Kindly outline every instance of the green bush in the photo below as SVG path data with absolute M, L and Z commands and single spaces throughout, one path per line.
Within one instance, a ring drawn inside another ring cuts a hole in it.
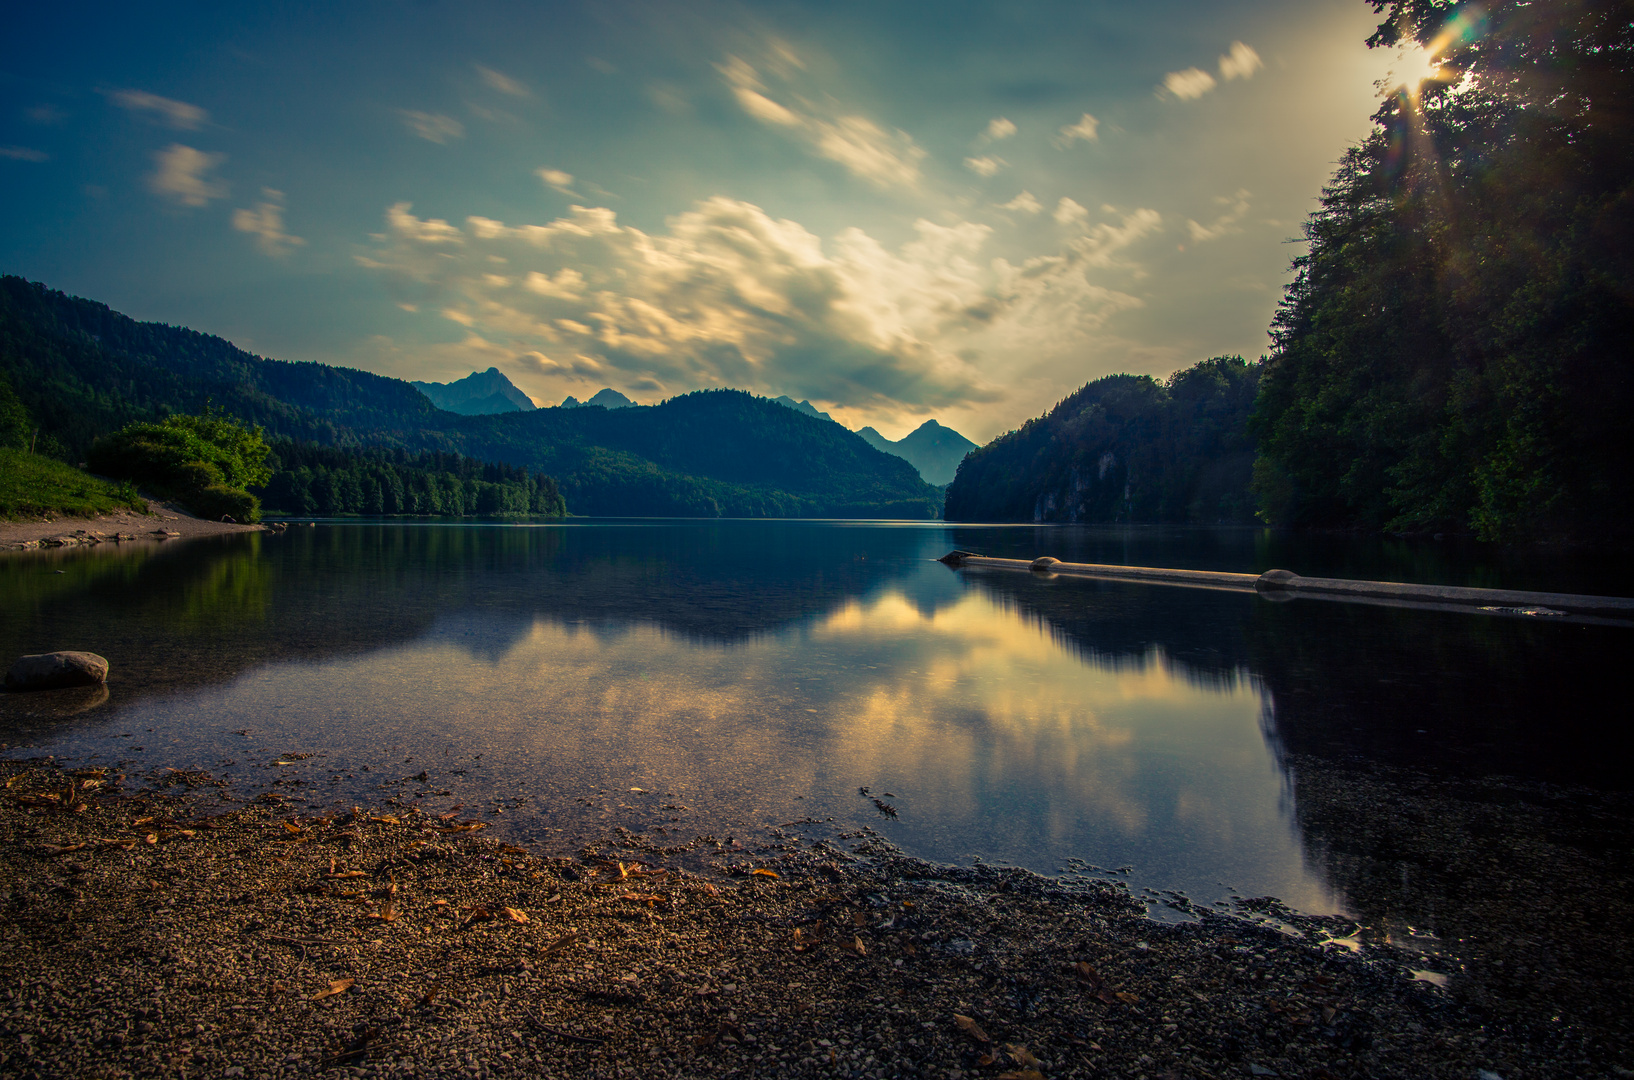
M 214 483 L 182 498 L 182 503 L 198 517 L 210 520 L 218 520 L 224 516 L 230 516 L 238 523 L 252 523 L 260 519 L 260 500 L 246 491 Z
M 259 426 L 248 428 L 231 419 L 210 412 L 202 416 L 173 415 L 158 423 L 132 423 L 116 434 L 95 441 L 88 455 L 87 465 L 94 473 L 129 481 L 161 496 L 178 500 L 202 517 L 217 518 L 227 513 L 240 521 L 255 521 L 259 516 L 259 500 L 242 489 L 250 485 L 265 485 L 273 473 L 267 462 L 269 450 Z

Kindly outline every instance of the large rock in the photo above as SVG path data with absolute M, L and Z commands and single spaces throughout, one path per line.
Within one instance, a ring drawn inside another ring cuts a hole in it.
M 25 655 L 14 663 L 5 678 L 6 689 L 16 692 L 57 689 L 69 687 L 99 685 L 105 682 L 109 667 L 108 661 L 103 657 L 87 652 L 64 651 L 50 653 Z

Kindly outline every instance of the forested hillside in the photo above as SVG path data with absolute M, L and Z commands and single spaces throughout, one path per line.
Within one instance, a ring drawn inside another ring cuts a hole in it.
M 463 516 L 527 515 L 560 516 L 566 509 L 554 479 L 519 467 L 493 464 L 452 454 L 409 454 L 405 451 L 376 448 L 353 450 L 280 440 L 273 443 L 268 463 L 274 475 L 266 487 L 254 489 L 269 513 L 302 516 L 366 515 Z
M 347 451 L 349 464 L 323 467 L 364 477 L 385 459 L 357 452 L 372 447 L 408 455 L 459 455 L 484 468 L 504 465 L 551 477 L 575 514 L 935 517 L 939 500 L 908 463 L 877 451 L 842 428 L 738 391 L 699 392 L 646 409 L 562 408 L 466 417 L 437 409 L 408 382 L 314 363 L 286 363 L 253 356 L 216 337 L 181 328 L 134 321 L 94 302 L 74 298 L 16 277 L 0 278 L 0 375 L 7 375 L 38 436 L 40 450 L 68 461 L 83 460 L 92 442 L 135 421 L 157 420 L 174 413 L 203 413 L 207 407 L 265 429 L 267 436 Z M 336 505 L 353 505 L 349 487 Z
M 1369 44 L 1386 47 L 1413 40 L 1439 50 L 1444 78 L 1417 94 L 1404 90 L 1382 104 L 1371 137 L 1348 152 L 1305 231 L 1310 244 L 1278 315 L 1254 424 L 1262 455 L 1254 484 L 1271 521 L 1288 524 L 1400 530 L 1468 530 L 1488 539 L 1566 538 L 1627 541 L 1634 530 L 1634 158 L 1634 5 L 1573 0 L 1496 0 L 1481 11 L 1429 0 L 1378 0 L 1388 18 Z
M 1255 453 L 1246 429 L 1261 369 L 1236 357 L 1220 357 L 1177 373 L 1165 384 L 1148 376 L 1112 375 L 1087 384 L 1039 418 L 967 455 L 947 492 L 944 516 L 951 521 L 1124 522 L 1233 523 L 1253 521 L 1254 507 L 1248 488 Z

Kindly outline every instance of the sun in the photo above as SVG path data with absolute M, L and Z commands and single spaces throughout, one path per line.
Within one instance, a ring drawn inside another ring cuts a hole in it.
M 1403 47 L 1398 53 L 1386 81 L 1390 91 L 1405 89 L 1408 94 L 1416 98 L 1426 81 L 1440 81 L 1445 78 L 1435 51 L 1415 44 Z

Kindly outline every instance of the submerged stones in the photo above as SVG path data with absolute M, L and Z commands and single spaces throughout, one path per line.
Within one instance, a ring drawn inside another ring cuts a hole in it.
M 107 659 L 92 653 L 73 650 L 21 656 L 11 667 L 4 680 L 7 689 L 14 692 L 49 690 L 83 686 L 98 686 L 105 682 L 109 667 Z

